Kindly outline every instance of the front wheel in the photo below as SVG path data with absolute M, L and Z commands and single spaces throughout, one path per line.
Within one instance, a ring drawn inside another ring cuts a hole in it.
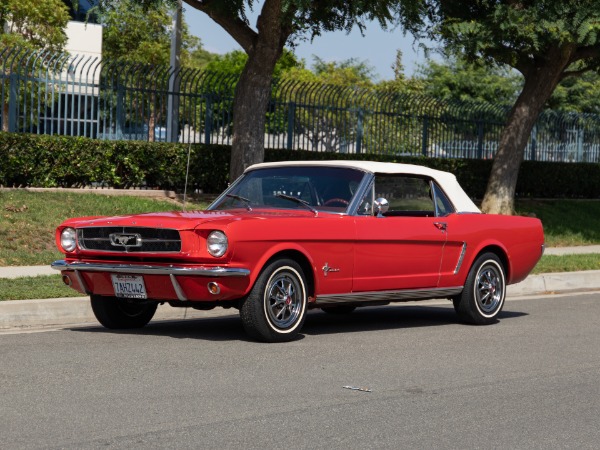
M 485 253 L 478 257 L 469 272 L 462 294 L 453 298 L 454 307 L 460 318 L 465 322 L 480 325 L 494 323 L 504 304 L 506 292 L 506 278 L 504 268 L 499 258 L 494 253 Z
M 145 326 L 153 317 L 159 304 L 155 302 L 147 303 L 141 303 L 130 300 L 114 297 L 106 297 L 95 295 L 90 296 L 91 306 L 95 316 L 100 323 L 105 327 L 111 329 L 117 329 L 140 328 Z
M 240 309 L 240 315 L 244 328 L 249 335 L 259 340 L 267 342 L 279 342 L 290 341 L 296 337 L 304 322 L 306 313 L 307 295 L 305 276 L 301 268 L 295 261 L 288 259 L 278 259 L 269 263 L 261 273 L 250 293 L 243 303 Z

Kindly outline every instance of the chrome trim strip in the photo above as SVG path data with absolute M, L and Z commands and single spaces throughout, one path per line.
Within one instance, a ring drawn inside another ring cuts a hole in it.
M 385 301 L 390 302 L 401 301 L 420 300 L 436 298 L 444 298 L 453 296 L 461 293 L 463 289 L 462 285 L 457 287 L 424 289 L 409 290 L 389 291 L 357 292 L 358 293 L 322 295 L 316 298 L 315 305 L 322 305 L 342 303 L 377 302 Z
M 171 280 L 174 289 L 176 293 L 179 300 L 182 301 L 186 301 L 188 300 L 183 290 L 179 284 L 174 274 L 170 274 L 169 276 Z
M 51 267 L 56 270 L 70 270 L 88 272 L 104 272 L 155 275 L 170 275 L 220 277 L 242 277 L 250 275 L 250 270 L 242 268 L 204 267 L 157 266 L 126 264 L 95 263 L 79 262 L 68 262 L 64 260 L 59 260 L 52 263 Z
M 87 285 L 85 281 L 81 275 L 79 271 L 80 270 L 75 270 L 74 273 L 80 285 L 84 291 L 87 295 L 91 295 L 93 293 L 92 292 Z
M 466 251 L 467 246 L 466 242 L 463 242 L 463 244 L 460 256 L 459 257 L 456 267 L 454 271 L 454 275 L 458 274 L 459 271 L 462 265 L 463 261 Z

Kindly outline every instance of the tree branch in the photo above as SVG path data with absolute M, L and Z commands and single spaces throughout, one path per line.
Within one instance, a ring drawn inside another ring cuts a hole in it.
M 583 59 L 596 58 L 600 57 L 600 48 L 597 44 L 596 46 L 590 46 L 578 48 L 574 53 L 572 58 L 572 62 L 581 60 Z
M 207 14 L 210 18 L 222 27 L 227 33 L 231 35 L 238 44 L 243 48 L 246 53 L 249 53 L 253 50 L 257 36 L 257 33 L 245 22 L 237 15 L 232 12 L 227 12 L 223 9 L 213 7 L 217 2 L 214 0 L 182 0 L 188 5 Z

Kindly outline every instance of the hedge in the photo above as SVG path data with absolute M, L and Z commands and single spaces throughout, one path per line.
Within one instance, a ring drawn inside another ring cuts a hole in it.
M 229 169 L 230 147 L 217 145 L 156 143 L 137 141 L 106 141 L 77 137 L 22 134 L 0 132 L 0 185 L 7 187 L 68 187 L 101 186 L 119 188 L 142 187 L 153 189 L 165 189 L 182 191 L 185 184 L 187 156 L 190 148 L 190 166 L 188 191 L 201 191 L 207 193 L 218 193 L 227 186 Z M 521 166 L 516 194 L 520 197 L 553 198 L 600 198 L 600 163 L 559 163 L 524 161 Z M 387 161 L 422 165 L 454 173 L 463 187 L 472 197 L 483 198 L 491 167 L 491 160 L 451 159 L 363 154 L 346 154 L 266 149 L 264 161 L 351 159 Z

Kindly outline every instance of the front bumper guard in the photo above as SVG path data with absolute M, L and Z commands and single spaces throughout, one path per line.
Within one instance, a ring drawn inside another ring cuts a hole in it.
M 82 287 L 89 296 L 92 293 L 79 272 L 104 272 L 149 275 L 168 275 L 175 291 L 180 301 L 186 301 L 187 299 L 175 276 L 229 277 L 244 277 L 250 275 L 250 270 L 242 268 L 207 267 L 165 266 L 123 264 L 99 263 L 77 262 L 68 262 L 64 260 L 57 260 L 51 264 L 51 268 L 57 270 L 62 271 L 69 270 L 73 271 L 79 282 Z

